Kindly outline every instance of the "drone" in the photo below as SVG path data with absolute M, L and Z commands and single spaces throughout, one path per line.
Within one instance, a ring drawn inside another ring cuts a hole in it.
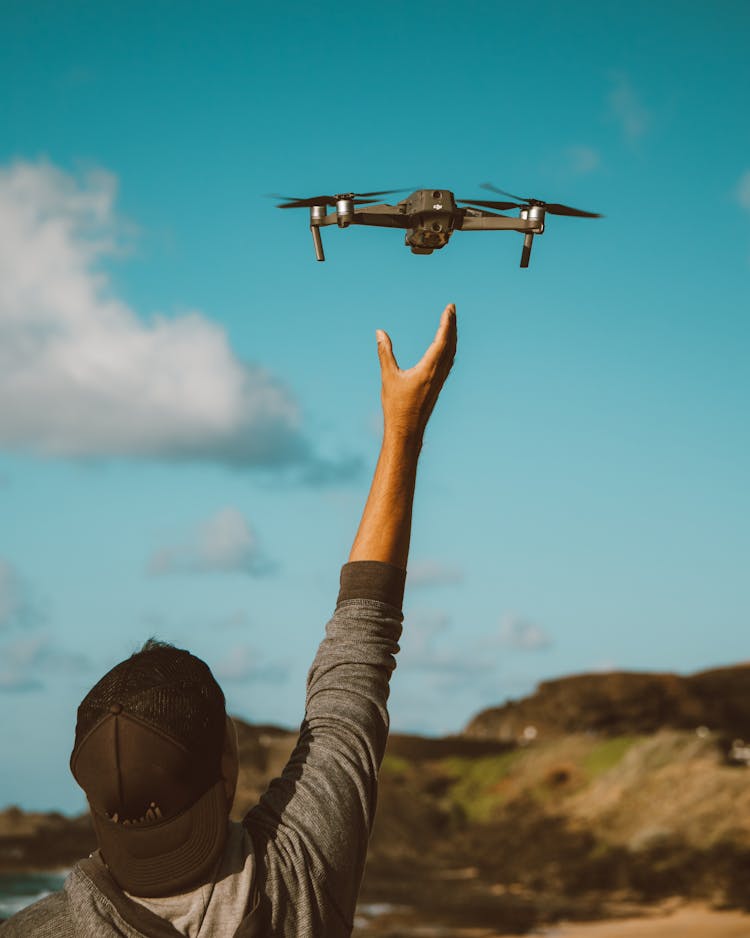
M 320 228 L 334 224 L 341 228 L 357 225 L 406 229 L 405 242 L 413 254 L 428 255 L 446 246 L 455 231 L 510 230 L 522 233 L 524 238 L 520 267 L 528 268 L 534 236 L 544 233 L 546 214 L 588 218 L 598 218 L 603 216 L 557 203 L 515 196 L 489 183 L 482 183 L 481 188 L 506 197 L 505 201 L 456 199 L 452 191 L 441 189 L 418 189 L 394 205 L 377 203 L 377 198 L 407 190 L 388 190 L 359 193 L 343 193 L 302 198 L 277 195 L 271 196 L 284 200 L 277 208 L 309 208 L 311 232 L 317 261 L 325 261 Z M 498 214 L 501 210 L 520 210 L 517 217 Z

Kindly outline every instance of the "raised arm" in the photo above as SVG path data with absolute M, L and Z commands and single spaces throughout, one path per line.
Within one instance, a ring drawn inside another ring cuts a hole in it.
M 454 359 L 457 338 L 455 305 L 451 304 L 444 309 L 435 338 L 418 364 L 407 370 L 400 370 L 393 353 L 390 337 L 380 329 L 377 334 L 382 383 L 381 397 L 384 421 L 383 441 L 373 480 L 360 525 L 349 556 L 350 561 L 381 561 L 405 569 L 409 550 L 412 510 L 418 460 L 425 428 Z
M 308 676 L 305 714 L 297 744 L 281 777 L 273 781 L 259 803 L 247 815 L 244 821 L 253 841 L 260 903 L 258 912 L 267 934 L 287 938 L 304 935 L 349 938 L 376 804 L 377 775 L 388 735 L 387 698 L 401 631 L 401 611 L 417 463 L 425 427 L 452 363 L 456 344 L 455 308 L 451 305 L 444 310 L 435 339 L 414 369 L 399 370 L 387 334 L 378 331 L 384 417 L 383 444 L 364 512 L 347 564 L 342 569 L 339 599 Z

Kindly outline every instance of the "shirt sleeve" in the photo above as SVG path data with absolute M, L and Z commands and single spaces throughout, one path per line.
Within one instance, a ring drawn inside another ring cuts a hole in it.
M 388 734 L 387 698 L 401 631 L 405 571 L 388 564 L 361 560 L 342 567 L 341 587 L 336 608 L 308 675 L 305 715 L 297 744 L 280 778 L 275 779 L 244 821 L 253 841 L 263 916 L 273 936 L 325 935 L 329 938 L 350 935 L 376 806 L 377 776 Z

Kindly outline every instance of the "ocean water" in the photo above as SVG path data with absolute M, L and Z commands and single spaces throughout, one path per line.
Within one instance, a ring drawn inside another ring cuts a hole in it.
M 22 909 L 52 892 L 61 888 L 68 871 L 19 874 L 0 873 L 0 921 L 9 917 Z

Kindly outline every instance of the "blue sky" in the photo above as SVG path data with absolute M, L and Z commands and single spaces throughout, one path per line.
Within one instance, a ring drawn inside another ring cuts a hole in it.
M 80 811 L 84 802 L 67 769 L 77 703 L 98 677 L 152 634 L 188 647 L 207 660 L 223 684 L 231 711 L 247 719 L 295 726 L 302 716 L 305 674 L 330 613 L 377 454 L 380 416 L 375 328 L 388 329 L 401 364 L 412 364 L 429 341 L 446 302 L 458 304 L 460 352 L 428 432 L 419 474 L 402 653 L 390 701 L 395 730 L 455 733 L 481 708 L 528 692 L 544 678 L 593 669 L 696 670 L 747 659 L 748 587 L 750 132 L 746 111 L 750 9 L 745 2 L 299 4 L 53 3 L 10 1 L 0 9 L 0 430 L 0 805 Z M 426 258 L 410 255 L 399 232 L 371 229 L 325 230 L 326 264 L 315 263 L 305 212 L 279 212 L 265 195 L 433 186 L 478 199 L 485 179 L 511 191 L 604 213 L 600 221 L 550 217 L 527 270 L 518 269 L 521 240 L 515 233 L 457 233 L 446 249 Z

